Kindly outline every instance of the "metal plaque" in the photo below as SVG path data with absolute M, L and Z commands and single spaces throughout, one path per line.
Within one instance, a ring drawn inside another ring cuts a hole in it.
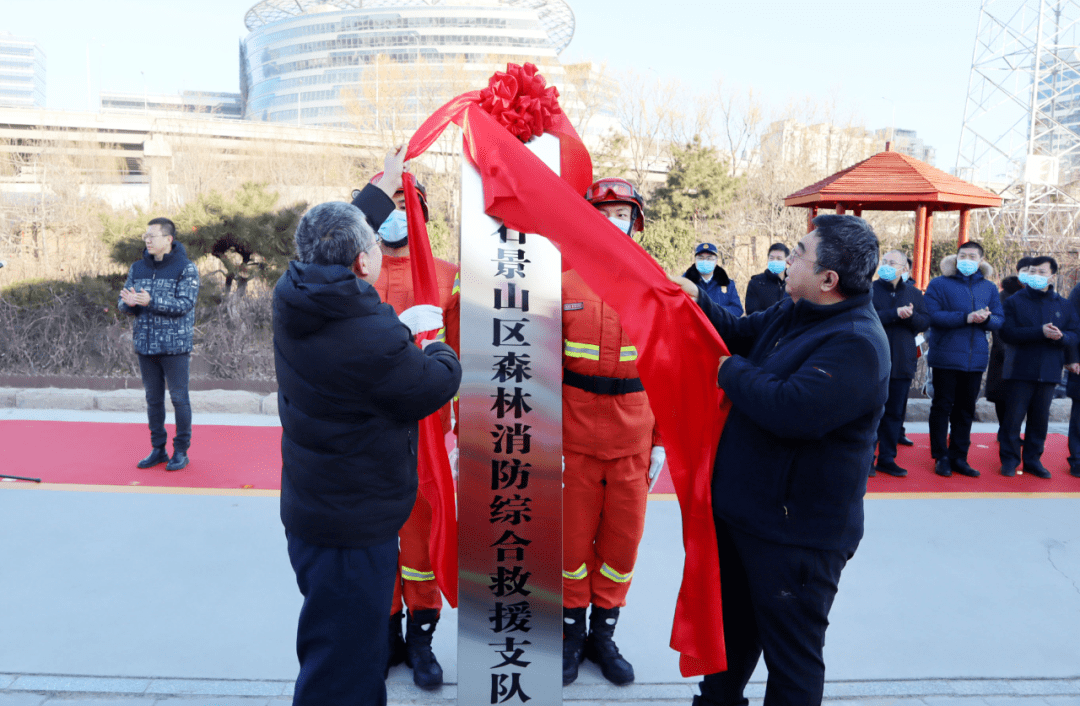
M 467 160 L 462 158 L 461 259 L 461 357 L 463 376 L 460 392 L 458 509 L 459 531 L 458 705 L 504 704 L 557 705 L 562 703 L 562 406 L 561 255 L 552 243 L 540 236 L 515 232 L 485 214 L 481 178 Z M 526 146 L 557 173 L 560 165 L 559 141 L 546 134 Z

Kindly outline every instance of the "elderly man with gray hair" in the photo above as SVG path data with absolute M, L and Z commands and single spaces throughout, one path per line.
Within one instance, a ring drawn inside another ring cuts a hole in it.
M 443 326 L 438 307 L 415 307 L 398 317 L 373 288 L 382 264 L 376 229 L 395 208 L 391 195 L 400 187 L 404 152 L 404 148 L 386 157 L 386 175 L 378 187 L 369 184 L 354 203 L 333 202 L 316 205 L 303 216 L 295 231 L 297 258 L 274 287 L 274 346 L 282 437 L 281 518 L 286 531 L 289 555 L 304 602 L 299 619 L 296 645 L 300 667 L 293 704 L 387 704 L 384 676 L 387 661 L 389 613 L 397 566 L 397 535 L 414 505 L 418 486 L 417 467 L 418 420 L 436 412 L 456 394 L 462 370 L 453 350 L 447 344 L 425 341 L 423 350 L 414 341 L 415 334 Z

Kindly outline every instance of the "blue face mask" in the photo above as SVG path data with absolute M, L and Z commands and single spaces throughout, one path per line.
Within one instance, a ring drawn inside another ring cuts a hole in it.
M 909 280 L 910 275 L 907 271 L 901 275 L 903 281 L 906 282 Z
M 969 276 L 973 274 L 978 270 L 979 266 L 977 262 L 970 260 L 958 260 L 956 265 L 959 272 L 965 276 Z
M 1037 290 L 1044 290 L 1048 285 L 1049 281 L 1048 277 L 1036 274 L 1028 274 L 1028 279 L 1029 277 L 1028 286 Z
M 699 273 L 704 274 L 711 274 L 715 269 L 717 263 L 715 261 L 705 260 L 695 260 L 695 266 Z
M 378 232 L 385 244 L 391 248 L 400 248 L 407 245 L 408 236 L 407 221 L 405 212 L 400 210 L 395 210 L 390 215 L 382 224 Z
M 608 217 L 609 222 L 615 225 L 619 230 L 625 234 L 630 235 L 632 225 L 631 221 L 620 219 L 613 217 Z
M 1021 272 L 1016 276 L 1020 282 L 1026 286 L 1030 286 L 1031 282 L 1030 280 L 1031 276 L 1026 272 Z
M 778 275 L 783 272 L 786 268 L 786 262 L 782 260 L 770 260 L 767 264 L 767 269 L 774 274 Z
M 897 275 L 896 269 L 894 267 L 887 265 L 881 265 L 878 270 L 878 274 L 879 278 L 887 282 L 891 282 L 895 280 Z

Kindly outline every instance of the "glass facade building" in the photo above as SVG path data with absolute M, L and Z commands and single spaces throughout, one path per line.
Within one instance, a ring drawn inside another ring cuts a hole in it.
M 0 106 L 11 107 L 44 108 L 46 104 L 46 57 L 38 44 L 32 40 L 16 37 L 8 33 L 0 33 Z
M 536 63 L 551 81 L 559 70 L 558 55 L 573 37 L 574 17 L 565 0 L 408 0 L 264 0 L 249 10 L 244 21 L 250 32 L 241 45 L 241 88 L 245 119 L 325 127 L 414 129 L 434 108 L 459 93 L 479 87 L 494 70 L 504 69 L 507 61 Z

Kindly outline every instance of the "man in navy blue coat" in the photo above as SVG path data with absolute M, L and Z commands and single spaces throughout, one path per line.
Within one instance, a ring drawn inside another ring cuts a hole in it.
M 1048 256 L 1033 258 L 1028 271 L 1028 285 L 1004 302 L 1005 322 L 999 333 L 1006 346 L 1003 374 L 1006 388 L 1005 417 L 1003 421 L 999 452 L 1002 476 L 1014 476 L 1022 457 L 1024 473 L 1048 480 L 1052 475 L 1041 463 L 1049 421 L 1050 406 L 1065 363 L 1067 351 L 1080 340 L 1080 322 L 1072 304 L 1056 293 L 1049 283 L 1050 277 L 1057 272 L 1057 261 Z M 1020 425 L 1026 414 L 1027 420 L 1021 452 Z
M 980 473 L 969 465 L 967 457 L 970 446 L 970 430 L 983 375 L 989 360 L 987 332 L 1001 329 L 1004 317 L 998 290 L 992 280 L 993 268 L 983 258 L 984 252 L 980 243 L 969 241 L 958 248 L 957 254 L 944 258 L 941 263 L 942 275 L 933 279 L 927 287 L 925 301 L 930 318 L 928 363 L 932 370 L 933 392 L 929 422 L 931 453 L 935 461 L 935 473 L 948 478 L 953 472 L 972 477 L 978 477 Z
M 909 393 L 917 362 L 915 336 L 928 328 L 929 320 L 921 292 L 902 276 L 908 270 L 907 256 L 897 249 L 885 254 L 872 289 L 874 305 L 889 340 L 891 356 L 891 369 L 889 394 L 882 420 L 878 428 L 878 455 L 875 470 L 897 477 L 905 477 L 908 471 L 896 464 L 897 444 L 900 437 Z
M 718 264 L 718 250 L 716 245 L 712 243 L 699 243 L 695 249 L 695 260 L 694 265 L 687 269 L 683 276 L 701 287 L 713 301 L 727 310 L 735 316 L 741 316 L 743 312 L 742 304 L 734 281 L 730 278 L 725 269 Z
M 368 185 L 353 205 L 336 201 L 312 207 L 302 218 L 295 232 L 297 256 L 275 287 L 273 304 L 275 361 L 282 435 L 282 478 L 280 515 L 287 534 L 289 556 L 304 600 L 297 631 L 297 654 L 301 665 L 292 702 L 299 706 L 334 704 L 386 704 L 385 676 L 391 599 L 397 573 L 398 533 L 413 509 L 417 491 L 418 420 L 434 413 L 456 394 L 462 371 L 452 347 L 429 340 L 423 350 L 414 344 L 415 333 L 442 327 L 441 315 L 428 320 L 407 310 L 399 318 L 373 287 L 381 268 L 381 249 L 374 229 L 395 209 L 390 195 L 400 184 L 403 150 L 387 162 L 386 175 L 378 187 Z
M 820 704 L 824 685 L 823 645 L 829 614 L 843 567 L 853 554 L 863 534 L 863 501 L 878 426 L 889 389 L 890 350 L 869 292 L 880 249 L 876 235 L 865 221 L 854 216 L 824 215 L 813 219 L 815 230 L 805 236 L 789 258 L 786 299 L 765 311 L 738 319 L 721 308 L 685 279 L 678 281 L 695 298 L 733 354 L 719 360 L 718 383 L 732 404 L 716 454 L 712 490 L 720 562 L 723 618 L 728 671 L 704 677 L 695 706 L 746 704 L 744 689 L 763 651 L 769 670 L 765 704 Z

